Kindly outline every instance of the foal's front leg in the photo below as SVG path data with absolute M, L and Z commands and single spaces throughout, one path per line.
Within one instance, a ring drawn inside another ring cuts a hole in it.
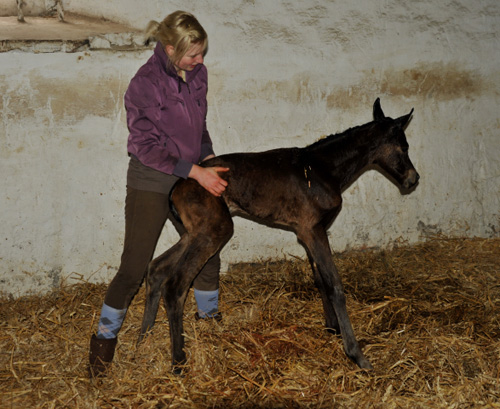
M 325 314 L 327 321 L 332 317 L 330 307 L 331 305 L 335 313 L 342 337 L 345 351 L 347 356 L 357 364 L 360 368 L 369 369 L 373 369 L 370 363 L 363 354 L 356 338 L 347 312 L 344 292 L 341 280 L 332 258 L 329 244 L 325 229 L 321 227 L 317 227 L 311 231 L 298 234 L 299 238 L 305 246 L 311 261 L 318 270 L 314 272 L 320 277 L 316 278 L 316 285 L 320 287 L 320 292 L 326 295 L 324 300 Z
M 313 272 L 314 282 L 317 288 L 321 295 L 325 318 L 325 324 L 327 331 L 332 333 L 336 335 L 341 335 L 341 332 L 336 313 L 329 297 L 325 290 L 321 276 L 317 266 L 313 259 L 309 257 L 310 264 Z

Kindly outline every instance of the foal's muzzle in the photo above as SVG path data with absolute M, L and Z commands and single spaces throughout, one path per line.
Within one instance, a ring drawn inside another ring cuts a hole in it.
M 412 169 L 407 172 L 407 176 L 404 181 L 402 185 L 403 188 L 408 190 L 409 189 L 413 188 L 418 182 L 420 178 L 419 174 L 417 173 L 415 169 Z

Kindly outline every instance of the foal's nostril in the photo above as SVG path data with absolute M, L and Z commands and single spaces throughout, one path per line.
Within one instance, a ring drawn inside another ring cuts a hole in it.
M 419 174 L 415 171 L 417 170 L 411 169 L 413 170 L 409 170 L 405 181 L 404 180 L 403 186 L 405 189 L 409 189 L 416 185 L 420 178 Z

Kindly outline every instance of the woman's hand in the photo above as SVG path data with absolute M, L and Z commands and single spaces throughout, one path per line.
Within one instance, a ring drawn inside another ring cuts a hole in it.
M 217 174 L 220 172 L 225 172 L 229 170 L 229 168 L 221 167 L 210 167 L 204 168 L 194 164 L 188 176 L 189 177 L 195 179 L 198 183 L 214 196 L 221 196 L 225 189 L 228 183 Z

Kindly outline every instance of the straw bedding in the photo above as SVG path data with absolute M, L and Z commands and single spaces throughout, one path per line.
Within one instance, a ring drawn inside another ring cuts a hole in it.
M 291 257 L 287 260 L 235 265 L 221 279 L 221 310 L 224 316 L 223 323 L 201 323 L 194 320 L 195 307 L 192 295 L 188 298 L 185 313 L 185 325 L 188 369 L 183 378 L 171 374 L 168 324 L 163 309 L 159 312 L 155 330 L 138 349 L 135 345 L 143 312 L 144 290 L 139 293 L 132 304 L 120 336 L 114 364 L 108 377 L 99 381 L 89 381 L 86 368 L 89 338 L 96 325 L 106 286 L 86 283 L 64 287 L 47 295 L 0 300 L 0 407 L 5 408 L 60 408 L 427 408 L 500 408 L 500 266 L 500 239 L 464 239 L 437 237 L 412 247 L 401 242 L 390 250 L 347 251 L 334 256 L 344 282 L 348 310 L 358 339 L 375 369 L 367 372 L 358 369 L 344 354 L 341 339 L 324 331 L 321 299 L 314 286 L 307 261 Z

